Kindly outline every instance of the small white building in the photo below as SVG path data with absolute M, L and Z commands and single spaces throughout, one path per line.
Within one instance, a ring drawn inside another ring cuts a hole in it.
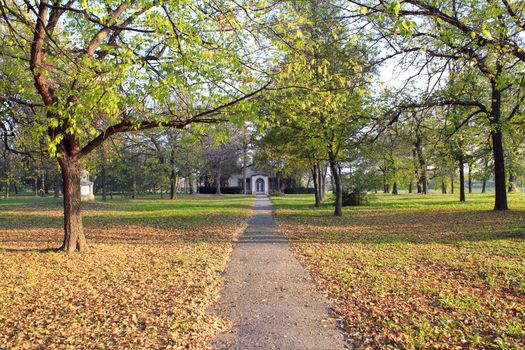
M 94 194 L 93 187 L 94 183 L 91 181 L 89 172 L 86 170 L 82 170 L 81 173 L 80 187 L 81 191 L 81 200 L 84 201 L 91 201 L 95 199 Z
M 254 168 L 254 166 L 247 166 L 246 169 L 246 186 L 248 194 L 257 194 L 266 195 L 277 190 L 277 184 L 276 179 L 274 175 L 268 172 Z M 243 177 L 242 170 L 241 168 L 241 173 L 232 175 L 228 179 L 228 187 L 242 187 Z

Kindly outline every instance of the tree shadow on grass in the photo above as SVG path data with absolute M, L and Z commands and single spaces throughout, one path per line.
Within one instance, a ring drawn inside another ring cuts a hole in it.
M 50 253 L 59 252 L 58 248 L 52 249 L 53 248 L 45 249 L 33 249 L 29 248 L 25 249 L 21 248 L 17 249 L 11 248 L 1 248 L 0 246 L 0 253 L 22 253 L 26 252 L 35 253 Z
M 311 243 L 342 244 L 358 244 L 381 245 L 410 244 L 443 244 L 454 245 L 471 242 L 510 241 L 521 241 L 525 242 L 525 227 L 520 232 L 516 231 L 482 232 L 470 233 L 463 235 L 454 235 L 438 237 L 426 237 L 411 235 L 390 235 L 386 234 L 382 235 L 357 236 L 349 237 L 345 235 L 326 234 L 313 237 L 290 237 L 289 241 L 293 243 Z
M 128 227 L 122 226 L 111 229 L 97 229 L 91 228 L 86 230 L 86 235 L 89 245 L 93 246 L 100 245 L 127 245 L 131 246 L 183 244 L 225 244 L 229 243 L 244 244 L 285 244 L 289 243 L 314 244 L 356 244 L 379 245 L 414 244 L 439 244 L 454 245 L 468 243 L 498 241 L 512 241 L 525 242 L 525 228 L 510 230 L 504 230 L 496 232 L 472 232 L 461 235 L 433 236 L 420 236 L 412 234 L 353 235 L 328 233 L 313 235 L 298 235 L 286 237 L 272 234 L 254 234 L 242 235 L 236 239 L 231 235 L 216 229 L 206 232 L 208 228 L 202 226 L 202 233 L 194 234 L 182 234 L 176 235 L 169 231 L 145 226 L 132 230 Z M 0 241 L 0 253 L 36 252 L 43 253 L 55 252 L 61 241 L 61 232 L 57 231 L 55 235 L 46 240 L 42 240 L 32 236 L 12 237 Z M 47 248 L 35 248 L 35 245 L 43 245 Z
M 401 243 L 399 242 L 424 244 L 429 243 L 451 243 L 481 241 L 508 240 L 523 240 L 525 236 L 525 211 L 508 211 L 504 212 L 486 211 L 435 211 L 431 212 L 419 210 L 398 212 L 392 211 L 371 211 L 354 213 L 341 217 L 304 217 L 292 214 L 277 216 L 279 222 L 292 240 L 320 242 L 361 243 L 382 244 Z

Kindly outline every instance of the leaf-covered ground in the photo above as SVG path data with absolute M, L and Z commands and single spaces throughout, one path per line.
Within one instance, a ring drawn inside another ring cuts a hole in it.
M 468 196 L 468 203 L 461 204 L 452 195 L 377 195 L 368 207 L 346 208 L 343 218 L 330 217 L 333 208 L 327 205 L 317 209 L 312 206 L 313 197 L 302 195 L 273 198 L 277 208 L 277 217 L 281 230 L 291 239 L 294 250 L 322 288 L 326 289 L 333 298 L 336 311 L 345 319 L 349 335 L 357 348 L 448 349 L 525 349 L 525 195 L 516 194 L 510 197 L 511 212 L 492 212 L 492 196 L 479 194 Z
M 62 237 L 62 216 L 61 202 L 53 199 L 18 198 L 0 200 L 0 349 L 208 349 L 210 338 L 226 326 L 226 321 L 206 312 L 207 308 L 217 300 L 223 282 L 220 274 L 224 269 L 232 247 L 232 239 L 243 231 L 253 198 L 241 196 L 183 196 L 176 201 L 162 200 L 118 200 L 85 204 L 83 212 L 89 249 L 87 253 L 67 255 L 44 250 L 59 247 Z

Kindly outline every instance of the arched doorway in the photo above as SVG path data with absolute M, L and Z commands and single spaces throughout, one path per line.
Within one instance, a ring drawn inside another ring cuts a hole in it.
M 256 193 L 259 194 L 264 194 L 265 192 L 265 183 L 264 179 L 260 178 L 256 180 Z

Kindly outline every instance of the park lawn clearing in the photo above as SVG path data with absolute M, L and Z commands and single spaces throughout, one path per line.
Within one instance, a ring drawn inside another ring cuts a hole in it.
M 478 194 L 468 196 L 467 203 L 458 203 L 455 195 L 415 195 L 376 195 L 369 206 L 346 208 L 343 217 L 331 217 L 333 209 L 328 203 L 320 208 L 313 207 L 313 196 L 293 195 L 273 198 L 280 230 L 289 237 L 295 252 L 320 285 L 333 298 L 333 307 L 344 319 L 349 336 L 357 348 L 456 349 L 470 348 L 525 349 L 525 195 L 516 194 L 508 197 L 512 210 L 504 212 L 492 212 L 492 196 Z
M 65 254 L 45 250 L 60 246 L 62 235 L 61 201 L 53 199 L 18 198 L 0 200 L 0 348 L 15 349 L 94 349 L 166 349 L 205 349 L 214 335 L 228 327 L 228 322 L 206 311 L 218 299 L 223 283 L 222 275 L 232 248 L 232 242 L 245 228 L 253 199 L 246 196 L 187 196 L 173 201 L 146 199 L 85 203 L 83 213 L 89 249 L 86 253 Z

